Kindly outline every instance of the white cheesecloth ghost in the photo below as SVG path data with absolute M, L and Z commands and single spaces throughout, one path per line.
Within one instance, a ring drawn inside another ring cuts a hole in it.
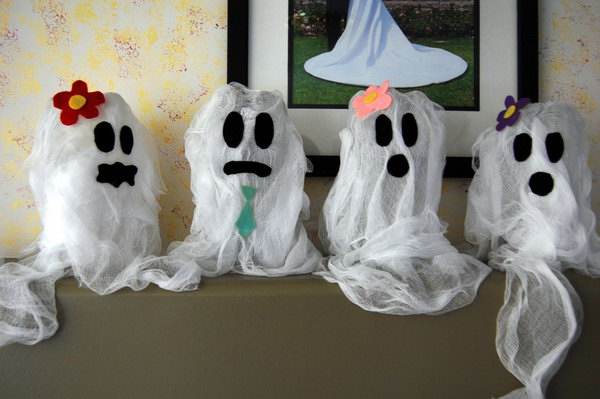
M 309 273 L 317 269 L 321 256 L 307 236 L 302 220 L 308 218 L 309 200 L 303 190 L 307 162 L 304 152 L 301 138 L 289 118 L 281 95 L 277 92 L 250 90 L 238 83 L 221 86 L 197 114 L 185 136 L 186 155 L 191 166 L 191 188 L 196 206 L 190 234 L 184 242 L 173 243 L 170 247 L 167 262 L 171 264 L 197 263 L 205 276 L 217 276 L 231 271 L 246 274 L 268 276 Z
M 332 50 L 309 59 L 304 65 L 305 70 L 310 74 L 323 79 L 340 83 L 367 86 L 378 84 L 386 79 L 390 80 L 390 87 L 415 87 L 448 81 L 461 75 L 467 70 L 467 63 L 461 58 L 443 49 L 433 48 L 410 43 L 381 0 L 351 0 L 345 30 Z
M 159 175 L 157 155 L 151 136 L 135 117 L 127 104 L 119 94 L 93 92 L 104 99 L 97 107 L 97 117 L 88 118 L 80 115 L 69 126 L 61 121 L 64 114 L 50 103 L 47 107 L 37 129 L 32 153 L 26 163 L 29 173 L 29 180 L 41 218 L 43 229 L 36 242 L 21 255 L 29 255 L 17 263 L 7 263 L 0 268 L 0 345 L 16 342 L 33 344 L 54 334 L 57 327 L 54 291 L 54 282 L 71 274 L 83 285 L 100 294 L 107 294 L 124 287 L 141 290 L 151 282 L 175 291 L 195 288 L 200 278 L 195 270 L 152 269 L 138 267 L 139 260 L 146 256 L 159 254 L 161 249 L 158 220 L 159 207 L 156 197 L 163 192 L 163 184 Z M 87 88 L 84 82 L 78 81 L 73 86 L 83 87 Z M 77 100 L 71 100 L 69 104 L 77 107 Z
M 405 94 L 390 89 L 392 100 L 390 108 L 375 111 L 362 118 L 351 112 L 348 127 L 341 132 L 341 165 L 340 170 L 324 206 L 320 228 L 320 236 L 325 247 L 332 256 L 329 260 L 326 271 L 321 273 L 328 281 L 338 283 L 345 294 L 351 301 L 366 310 L 400 315 L 444 313 L 471 303 L 475 297 L 479 286 L 491 269 L 470 256 L 459 253 L 444 237 L 445 226 L 437 217 L 445 155 L 445 131 L 442 108 L 428 99 L 423 93 L 415 91 Z M 363 92 L 359 92 L 352 101 L 360 96 Z M 367 96 L 365 102 L 373 100 Z
M 578 337 L 582 315 L 580 299 L 569 282 L 561 273 L 567 268 L 574 268 L 589 275 L 598 276 L 600 271 L 598 238 L 595 231 L 595 217 L 590 208 L 591 173 L 586 163 L 588 148 L 582 120 L 575 108 L 564 103 L 528 104 L 521 112 L 517 123 L 498 132 L 494 127 L 483 132 L 473 147 L 474 156 L 479 158 L 479 165 L 469 191 L 465 233 L 468 241 L 476 245 L 479 258 L 489 258 L 490 266 L 506 272 L 506 287 L 504 303 L 498 316 L 496 346 L 502 364 L 526 386 L 511 393 L 507 398 L 543 398 L 548 382 L 561 365 L 571 345 Z

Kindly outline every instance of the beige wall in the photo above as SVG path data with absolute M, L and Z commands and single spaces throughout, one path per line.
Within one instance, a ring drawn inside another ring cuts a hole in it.
M 84 76 L 93 90 L 118 90 L 130 103 L 142 122 L 155 133 L 161 154 L 161 168 L 169 190 L 162 198 L 161 226 L 166 243 L 186 236 L 193 210 L 189 191 L 188 166 L 184 158 L 181 136 L 197 109 L 217 86 L 225 81 L 225 54 L 223 50 L 225 38 L 225 2 L 220 0 L 176 1 L 170 7 L 157 0 L 125 2 L 105 1 L 3 1 L 0 10 L 0 174 L 0 256 L 14 256 L 19 249 L 33 240 L 40 228 L 38 218 L 22 167 L 32 145 L 31 133 L 45 103 L 56 91 L 65 90 L 68 82 Z M 554 100 L 574 103 L 582 113 L 590 132 L 590 163 L 594 183 L 592 206 L 597 214 L 600 207 L 600 0 L 540 0 L 540 47 L 541 101 Z M 461 242 L 469 179 L 444 179 L 439 215 L 449 224 L 448 235 L 452 242 Z M 327 178 L 307 178 L 306 190 L 312 201 L 312 216 L 308 226 L 315 233 L 320 209 L 333 180 Z

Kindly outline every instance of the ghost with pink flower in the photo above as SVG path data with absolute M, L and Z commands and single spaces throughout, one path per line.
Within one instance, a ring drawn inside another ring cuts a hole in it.
M 444 225 L 437 216 L 445 157 L 445 139 L 444 110 L 419 91 L 403 93 L 389 87 L 389 80 L 379 86 L 371 86 L 365 91 L 358 92 L 351 100 L 347 127 L 341 131 L 340 171 L 324 204 L 319 235 L 327 252 L 331 255 L 320 274 L 329 281 L 337 283 L 348 299 L 365 310 L 398 315 L 443 313 L 468 305 L 475 297 L 479 285 L 489 272 L 489 268 L 472 257 L 459 253 L 444 236 Z

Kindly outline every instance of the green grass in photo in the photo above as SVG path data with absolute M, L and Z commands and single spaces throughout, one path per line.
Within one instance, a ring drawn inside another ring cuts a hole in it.
M 334 105 L 347 105 L 351 97 L 359 90 L 363 91 L 364 87 L 348 85 L 327 81 L 308 74 L 304 69 L 303 65 L 310 58 L 327 51 L 327 40 L 323 37 L 310 38 L 295 36 L 293 46 L 293 63 L 292 104 L 297 105 L 309 104 Z M 424 39 L 410 38 L 412 43 L 444 49 L 458 55 L 468 63 L 467 71 L 459 77 L 448 82 L 408 89 L 398 89 L 402 92 L 417 90 L 424 92 L 431 100 L 445 107 L 473 107 L 475 103 L 474 92 L 475 83 L 474 78 L 474 38 Z

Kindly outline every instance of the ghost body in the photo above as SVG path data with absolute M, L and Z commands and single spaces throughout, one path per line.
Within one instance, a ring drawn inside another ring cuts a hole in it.
M 164 190 L 157 167 L 156 156 L 149 134 L 134 116 L 126 102 L 117 93 L 105 93 L 105 104 L 99 105 L 99 116 L 92 119 L 80 118 L 76 124 L 67 126 L 60 122 L 58 111 L 50 107 L 37 132 L 32 154 L 27 163 L 30 169 L 30 182 L 44 227 L 37 244 L 45 260 L 41 268 L 53 268 L 53 262 L 72 267 L 74 276 L 87 286 L 100 293 L 109 290 L 115 279 L 135 258 L 159 253 L 161 247 L 157 216 L 159 208 L 156 198 Z
M 517 125 L 506 128 L 500 132 L 490 129 L 483 133 L 474 146 L 475 156 L 479 158 L 480 166 L 470 187 L 465 232 L 468 240 L 477 245 L 479 256 L 483 258 L 495 254 L 503 247 L 551 261 L 558 260 L 564 265 L 593 272 L 589 265 L 597 265 L 598 240 L 595 231 L 595 217 L 590 208 L 591 174 L 586 162 L 588 149 L 583 130 L 583 123 L 577 111 L 568 104 L 530 104 L 523 111 Z
M 350 126 L 340 133 L 342 144 L 340 170 L 325 204 L 321 236 L 332 254 L 345 253 L 353 249 L 361 239 L 366 239 L 394 224 L 396 220 L 422 213 L 425 209 L 436 212 L 439 201 L 443 162 L 444 135 L 442 118 L 443 110 L 431 103 L 419 92 L 413 92 L 404 99 L 398 97 L 391 109 L 374 113 L 365 118 L 351 117 Z M 439 163 L 429 167 L 428 162 Z M 427 105 L 426 109 L 418 108 Z
M 115 93 L 87 92 L 87 85 L 81 81 L 76 81 L 71 92 L 58 93 L 47 107 L 37 129 L 32 153 L 26 163 L 29 170 L 29 179 L 43 227 L 38 239 L 23 254 L 27 258 L 0 266 L 0 346 L 14 342 L 34 344 L 53 335 L 57 328 L 54 283 L 60 278 L 72 275 L 83 285 L 100 294 L 108 294 L 124 287 L 140 290 L 151 282 L 175 290 L 190 289 L 199 279 L 192 276 L 185 281 L 176 269 L 154 268 L 140 265 L 144 257 L 158 255 L 161 249 L 158 221 L 159 207 L 156 198 L 164 189 L 159 173 L 156 152 L 149 134 L 136 118 L 123 98 Z
M 484 265 L 472 258 L 458 253 L 443 236 L 445 228 L 436 215 L 439 202 L 444 161 L 445 131 L 443 121 L 443 109 L 430 101 L 420 91 L 403 94 L 391 90 L 392 103 L 389 108 L 373 112 L 363 118 L 351 113 L 348 127 L 340 133 L 342 142 L 340 170 L 324 206 L 320 234 L 324 245 L 332 256 L 324 275 L 327 279 L 338 283 L 350 300 L 367 310 L 396 314 L 441 313 L 466 305 L 473 300 L 478 286 L 489 271 Z
M 186 155 L 191 166 L 191 186 L 196 206 L 190 234 L 183 243 L 174 243 L 169 249 L 169 257 L 174 261 L 192 261 L 200 267 L 204 275 L 215 276 L 232 271 L 247 274 L 276 276 L 312 272 L 316 267 L 321 256 L 308 238 L 301 219 L 308 217 L 309 200 L 303 191 L 304 177 L 307 165 L 300 136 L 289 119 L 281 95 L 273 92 L 249 90 L 236 83 L 219 88 L 193 121 L 185 136 Z
M 561 365 L 571 345 L 579 336 L 582 313 L 582 305 L 577 294 L 562 272 L 565 268 L 573 268 L 591 275 L 598 275 L 598 241 L 595 231 L 595 217 L 590 208 L 591 173 L 586 163 L 587 147 L 581 118 L 576 110 L 565 103 L 529 104 L 523 109 L 517 123 L 498 132 L 492 128 L 483 132 L 473 147 L 475 157 L 479 157 L 479 165 L 469 190 L 465 233 L 468 240 L 475 245 L 478 256 L 482 259 L 488 259 L 491 266 L 506 272 L 506 291 L 503 305 L 498 316 L 496 346 L 503 365 L 526 386 L 510 394 L 515 397 L 542 398 L 548 382 Z

